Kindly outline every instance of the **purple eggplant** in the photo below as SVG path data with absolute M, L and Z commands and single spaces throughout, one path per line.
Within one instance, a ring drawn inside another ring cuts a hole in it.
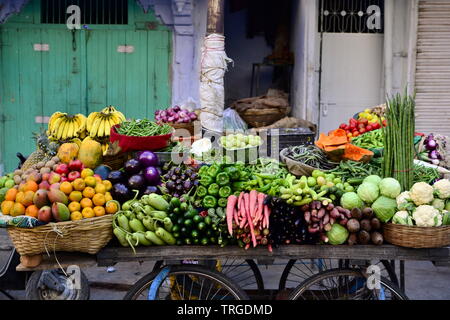
M 120 183 L 120 182 L 124 182 L 126 179 L 125 175 L 122 171 L 116 170 L 109 172 L 107 179 L 113 184 Z
M 141 166 L 144 168 L 151 166 L 158 166 L 159 162 L 158 158 L 156 154 L 150 151 L 145 151 L 141 152 L 138 158 L 138 160 Z
M 121 183 L 117 183 L 113 185 L 113 189 L 111 191 L 113 198 L 117 200 L 122 203 L 129 200 L 133 197 L 131 192 L 130 190 L 125 184 Z
M 138 174 L 131 176 L 128 180 L 128 185 L 130 189 L 137 189 L 139 190 L 143 188 L 145 184 L 145 180 L 143 176 L 139 174 Z
M 132 175 L 139 173 L 142 168 L 138 160 L 136 159 L 131 159 L 127 161 L 126 161 L 124 165 L 124 168 L 127 174 Z
M 155 167 L 149 166 L 151 167 L 147 167 L 145 170 L 144 176 L 148 183 L 148 184 L 153 185 L 157 185 L 160 181 L 160 175 L 158 171 Z

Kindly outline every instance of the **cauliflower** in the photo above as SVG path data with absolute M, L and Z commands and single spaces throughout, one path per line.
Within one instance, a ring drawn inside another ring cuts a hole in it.
M 404 191 L 406 192 L 403 192 L 396 197 L 397 207 L 400 210 L 405 210 L 412 211 L 415 207 L 411 200 L 411 199 L 409 191 Z
M 432 206 L 440 211 L 444 210 L 445 206 L 445 201 L 441 199 L 434 199 L 431 204 Z
M 418 206 L 431 203 L 434 199 L 433 194 L 433 187 L 428 184 L 424 182 L 419 182 L 414 184 L 409 192 L 411 200 L 415 203 L 414 204 Z
M 450 180 L 446 179 L 442 179 L 442 180 L 437 181 L 433 186 L 435 194 L 441 199 L 446 199 L 450 197 Z
M 417 226 L 427 227 L 440 226 L 442 223 L 442 216 L 441 214 L 438 210 L 433 207 L 429 205 L 420 205 L 413 213 L 413 219 L 415 222 Z
M 395 224 L 409 225 L 413 225 L 412 219 L 407 211 L 399 211 L 397 212 L 396 212 L 392 219 L 392 223 Z

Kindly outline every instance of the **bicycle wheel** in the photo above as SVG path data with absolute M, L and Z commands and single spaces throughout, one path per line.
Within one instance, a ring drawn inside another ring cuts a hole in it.
M 193 265 L 177 265 L 171 267 L 168 274 L 159 286 L 156 295 L 156 300 L 248 300 L 247 294 L 236 284 L 221 273 L 204 267 Z M 125 296 L 123 300 L 147 300 L 150 287 L 160 270 L 149 273 L 135 283 Z
M 224 260 L 220 260 L 221 266 L 221 272 L 225 274 L 231 280 L 236 283 L 243 289 L 248 290 L 255 289 L 261 292 L 264 290 L 264 284 L 262 276 L 260 271 L 256 263 L 252 260 L 248 259 L 244 261 L 240 260 L 232 259 L 226 259 Z
M 318 273 L 326 270 L 345 267 L 346 268 L 350 268 L 349 260 L 327 259 L 304 259 L 300 260 L 291 259 L 288 262 L 280 278 L 279 285 L 279 290 L 289 289 L 294 288 L 307 279 Z M 379 266 L 381 270 L 381 274 L 395 284 L 398 285 L 398 279 L 392 265 L 386 260 L 380 260 L 374 264 Z M 371 262 L 367 260 L 367 265 L 371 265 Z
M 361 270 L 355 269 L 331 269 L 319 273 L 306 280 L 289 294 L 288 300 L 408 300 L 407 296 L 394 284 L 385 278 L 380 276 L 378 287 L 370 288 L 367 284 L 368 278 Z
M 257 265 L 254 261 L 249 259 L 245 260 L 226 259 L 224 260 L 218 260 L 220 263 L 220 271 L 224 274 L 231 280 L 239 285 L 242 289 L 247 290 L 256 290 L 263 293 L 264 288 L 264 284 L 262 276 L 260 271 Z M 159 270 L 164 264 L 162 260 L 158 260 L 160 261 L 156 261 L 152 271 Z M 205 261 L 208 262 L 215 262 L 211 264 L 211 269 L 214 270 L 217 264 L 217 260 L 212 261 Z M 203 260 L 198 262 L 202 264 Z M 182 264 L 181 260 L 179 264 Z

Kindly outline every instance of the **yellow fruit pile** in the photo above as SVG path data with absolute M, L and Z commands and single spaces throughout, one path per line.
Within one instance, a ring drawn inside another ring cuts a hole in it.
M 56 112 L 50 117 L 48 125 L 47 135 L 51 140 L 64 141 L 71 140 L 75 138 L 84 138 L 86 133 L 86 118 L 83 114 L 70 115 L 66 113 Z
M 363 119 L 367 119 L 368 121 L 368 123 L 375 123 L 380 122 L 380 118 L 382 122 L 384 120 L 386 119 L 384 117 L 380 117 L 376 114 L 371 111 L 371 109 L 366 109 L 362 112 L 361 112 L 358 114 L 359 120 Z
M 84 169 L 81 173 L 81 177 L 71 182 L 66 181 L 60 184 L 60 190 L 68 196 L 69 201 L 68 208 L 71 213 L 71 220 L 78 220 L 86 218 L 98 217 L 107 214 L 115 214 L 119 209 L 119 204 L 115 201 L 111 201 L 113 199 L 109 191 L 113 188 L 111 182 L 107 180 L 103 180 L 97 176 L 93 176 L 94 172 L 90 169 Z

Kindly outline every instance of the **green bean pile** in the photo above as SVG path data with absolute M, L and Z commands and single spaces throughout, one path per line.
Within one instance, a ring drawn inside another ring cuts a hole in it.
M 313 145 L 306 145 L 302 146 L 297 146 L 289 147 L 288 151 L 286 155 L 289 159 L 300 162 L 311 167 L 323 170 L 329 170 L 335 168 L 337 165 L 337 163 L 331 162 L 328 160 L 326 154 L 319 148 Z
M 154 122 L 147 119 L 138 120 L 132 119 L 134 120 L 122 122 L 117 130 L 117 133 L 123 135 L 140 137 L 149 136 L 155 136 L 168 134 L 174 129 L 170 125 L 166 124 L 158 124 Z
M 415 164 L 414 165 L 414 176 L 413 181 L 414 183 L 421 182 L 425 182 L 429 184 L 432 184 L 435 180 L 440 178 L 440 175 L 437 169 L 421 165 Z
M 375 158 L 370 161 L 371 162 L 365 163 L 354 161 L 341 161 L 338 167 L 330 171 L 329 173 L 333 173 L 336 177 L 339 177 L 344 180 L 353 179 L 361 179 L 361 180 L 367 176 L 372 175 L 381 175 L 381 164 L 382 158 Z

